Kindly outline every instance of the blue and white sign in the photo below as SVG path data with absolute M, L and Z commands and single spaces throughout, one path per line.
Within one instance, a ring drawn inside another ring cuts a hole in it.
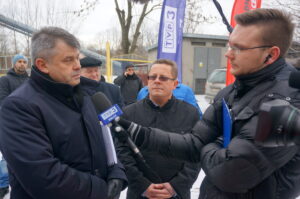
M 186 0 L 164 0 L 162 10 L 160 24 L 158 43 L 158 50 L 157 57 L 158 59 L 162 58 L 169 59 L 175 61 L 178 67 L 178 79 L 181 83 L 182 79 L 182 40 L 184 20 L 185 8 L 186 4 Z
M 176 53 L 176 49 L 177 47 L 176 43 L 177 39 L 177 31 L 176 33 L 177 27 L 176 23 L 177 17 L 177 10 L 178 9 L 168 6 L 165 7 L 165 11 L 164 20 L 165 24 L 163 32 L 162 47 L 162 52 L 165 53 Z
M 123 114 L 122 109 L 121 111 L 120 107 L 116 104 L 114 105 L 102 113 L 98 115 L 98 119 L 102 122 L 103 125 L 107 125 L 108 124 L 112 121 L 117 117 Z

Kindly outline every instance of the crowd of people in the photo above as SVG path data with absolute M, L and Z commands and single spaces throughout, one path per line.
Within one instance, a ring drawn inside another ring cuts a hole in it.
M 202 168 L 206 175 L 201 185 L 199 199 L 236 199 L 243 198 L 260 199 L 264 198 L 277 199 L 293 199 L 300 195 L 300 150 L 298 146 L 268 147 L 257 145 L 254 141 L 258 119 L 259 108 L 262 103 L 276 99 L 283 99 L 300 109 L 300 91 L 287 85 L 289 74 L 297 69 L 285 62 L 285 56 L 292 40 L 294 28 L 290 15 L 278 9 L 256 9 L 235 16 L 237 24 L 229 38 L 228 49 L 225 55 L 231 64 L 230 73 L 236 77 L 235 82 L 219 92 L 214 101 L 202 115 L 192 90 L 177 80 L 178 70 L 175 61 L 161 58 L 151 64 L 147 77 L 148 85 L 144 85 L 136 73 L 134 65 L 130 64 L 125 67 L 123 73 L 114 80 L 114 84 L 107 83 L 100 71 L 101 61 L 90 57 L 81 57 L 79 40 L 66 30 L 56 27 L 45 27 L 34 33 L 31 40 L 31 54 L 32 64 L 30 77 L 27 73 L 28 59 L 19 53 L 12 58 L 13 67 L 0 80 L 0 147 L 3 158 L 0 165 L 0 199 L 8 192 L 10 185 L 12 199 L 75 199 L 118 199 L 121 191 L 127 188 L 127 199 L 191 199 L 190 190 Z M 96 110 L 91 97 L 101 91 L 113 104 L 117 104 L 124 112 L 119 123 L 127 132 L 116 133 L 114 124 L 108 132 L 99 123 Z M 143 158 L 138 157 L 127 144 L 131 139 L 140 149 Z M 230 143 L 224 144 L 224 133 L 229 126 L 231 130 Z M 105 134 L 111 131 L 114 142 L 109 142 Z M 230 116 L 231 121 L 225 120 L 224 112 Z M 111 164 L 111 156 L 116 156 L 117 160 Z M 8 172 L 4 172 L 6 163 Z M 110 152 L 111 147 L 117 149 Z

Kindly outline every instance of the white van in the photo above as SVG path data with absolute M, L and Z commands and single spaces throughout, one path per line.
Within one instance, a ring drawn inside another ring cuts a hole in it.
M 205 99 L 207 99 L 209 103 L 212 103 L 215 96 L 218 92 L 226 86 L 226 68 L 221 68 L 219 69 L 215 69 L 209 76 L 206 82 L 205 87 Z

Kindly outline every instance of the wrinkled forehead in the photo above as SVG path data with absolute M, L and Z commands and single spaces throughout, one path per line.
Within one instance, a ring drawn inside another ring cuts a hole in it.
M 172 67 L 170 65 L 164 64 L 154 64 L 150 69 L 149 74 L 155 74 L 168 75 L 172 75 Z

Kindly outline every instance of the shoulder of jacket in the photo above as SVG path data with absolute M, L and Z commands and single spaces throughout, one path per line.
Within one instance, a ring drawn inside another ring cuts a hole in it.
M 219 93 L 215 96 L 214 101 L 216 101 L 228 96 L 233 90 L 233 84 L 231 84 L 227 86 L 218 92 Z
M 103 82 L 102 82 L 99 84 L 103 86 L 104 87 L 108 87 L 106 88 L 118 90 L 120 88 L 116 85 L 111 83 Z
M 175 103 L 177 104 L 177 109 L 178 107 L 179 111 L 182 111 L 190 113 L 190 112 L 194 112 L 198 115 L 199 115 L 198 112 L 197 108 L 191 104 L 183 100 L 179 99 L 175 99 Z

